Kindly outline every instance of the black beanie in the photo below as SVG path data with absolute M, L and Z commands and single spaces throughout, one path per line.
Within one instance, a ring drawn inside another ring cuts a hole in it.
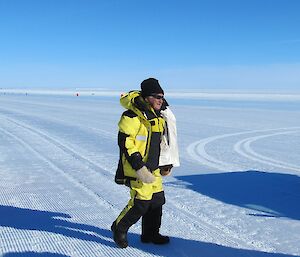
M 153 94 L 160 94 L 158 93 L 164 94 L 164 92 L 159 83 L 157 79 L 153 78 L 149 78 L 145 80 L 141 83 L 141 94 L 144 98 Z

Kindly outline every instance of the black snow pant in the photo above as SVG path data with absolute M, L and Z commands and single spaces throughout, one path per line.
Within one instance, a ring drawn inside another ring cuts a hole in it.
M 144 200 L 134 199 L 134 204 L 116 224 L 119 231 L 125 232 L 142 217 L 142 235 L 150 237 L 158 233 L 161 225 L 162 213 L 162 206 L 165 202 L 164 192 L 154 193 L 151 200 Z

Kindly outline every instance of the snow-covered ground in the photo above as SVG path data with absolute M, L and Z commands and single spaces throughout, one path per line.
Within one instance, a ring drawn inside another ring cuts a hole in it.
M 214 97 L 201 95 L 190 100 L 186 95 L 181 99 L 179 94 L 170 95 L 169 103 L 177 117 L 181 160 L 181 167 L 174 169 L 172 176 L 164 179 L 167 202 L 164 208 L 162 233 L 171 236 L 171 244 L 164 246 L 142 244 L 139 240 L 140 222 L 133 226 L 129 234 L 130 247 L 122 250 L 116 247 L 111 237 L 110 225 L 128 201 L 128 188 L 114 184 L 114 174 L 118 159 L 117 136 L 117 123 L 123 110 L 118 102 L 118 92 L 112 92 L 105 95 L 87 94 L 77 97 L 72 94 L 26 94 L 18 92 L 4 94 L 2 89 L 0 93 L 0 255 L 7 257 L 18 256 L 47 256 L 51 257 L 100 256 L 159 256 L 178 257 L 182 256 L 203 257 L 287 257 L 300 255 L 300 109 L 299 96 L 266 96 L 244 95 L 239 99 L 225 97 L 219 94 Z

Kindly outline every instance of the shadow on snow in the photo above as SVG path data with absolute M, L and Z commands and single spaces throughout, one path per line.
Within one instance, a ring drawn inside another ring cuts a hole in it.
M 195 191 L 226 203 L 250 209 L 252 212 L 248 215 L 268 217 L 285 217 L 297 220 L 300 220 L 300 207 L 299 203 L 300 195 L 300 177 L 296 175 L 285 174 L 255 171 L 246 171 L 242 172 L 233 172 L 213 174 L 207 174 L 184 176 L 178 176 L 177 179 L 181 181 L 187 182 L 187 187 Z M 172 186 L 173 182 L 168 184 Z
M 4 253 L 3 257 L 71 257 L 66 255 L 56 253 L 44 252 L 36 253 L 38 252 L 13 252 L 5 254 Z
M 80 240 L 96 242 L 108 246 L 106 247 L 117 248 L 111 239 L 112 234 L 110 230 L 104 229 L 89 225 L 75 223 L 65 220 L 71 218 L 69 214 L 20 208 L 9 206 L 0 206 L 0 211 L 1 217 L 0 222 L 0 226 L 13 228 L 23 230 L 29 230 L 44 231 L 62 235 L 68 237 L 75 238 Z M 191 240 L 180 238 L 171 238 L 171 244 L 164 246 L 158 246 L 150 244 L 142 244 L 139 239 L 139 235 L 131 233 L 128 235 L 130 246 L 141 250 L 149 253 L 168 257 L 181 256 L 196 256 L 215 257 L 230 257 L 234 256 L 239 257 L 249 257 L 249 255 L 253 257 L 292 257 L 291 255 L 268 253 L 250 250 L 239 249 Z M 30 257 L 37 257 L 41 256 L 50 257 L 69 257 L 58 253 L 16 252 L 3 254 L 4 257 L 19 257 L 23 256 Z M 124 251 L 125 254 L 128 249 L 123 249 L 119 251 Z
M 35 210 L 28 209 L 15 207 L 11 206 L 0 206 L 1 219 L 0 220 L 0 226 L 9 227 L 17 229 L 30 230 L 51 232 L 57 234 L 69 237 L 87 241 L 92 241 L 108 245 L 109 246 L 114 246 L 114 243 L 107 239 L 111 237 L 111 232 L 107 230 L 99 228 L 89 225 L 71 222 L 66 219 L 71 218 L 71 216 L 67 214 L 54 212 Z

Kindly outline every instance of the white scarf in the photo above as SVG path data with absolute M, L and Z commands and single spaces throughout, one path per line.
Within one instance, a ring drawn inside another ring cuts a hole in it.
M 159 162 L 159 166 L 169 165 L 173 164 L 173 167 L 177 167 L 180 166 L 179 157 L 178 145 L 177 140 L 177 133 L 176 120 L 175 116 L 168 106 L 166 109 L 161 111 L 161 113 L 166 122 L 166 130 L 162 137 L 162 140 L 160 145 L 161 149 Z

